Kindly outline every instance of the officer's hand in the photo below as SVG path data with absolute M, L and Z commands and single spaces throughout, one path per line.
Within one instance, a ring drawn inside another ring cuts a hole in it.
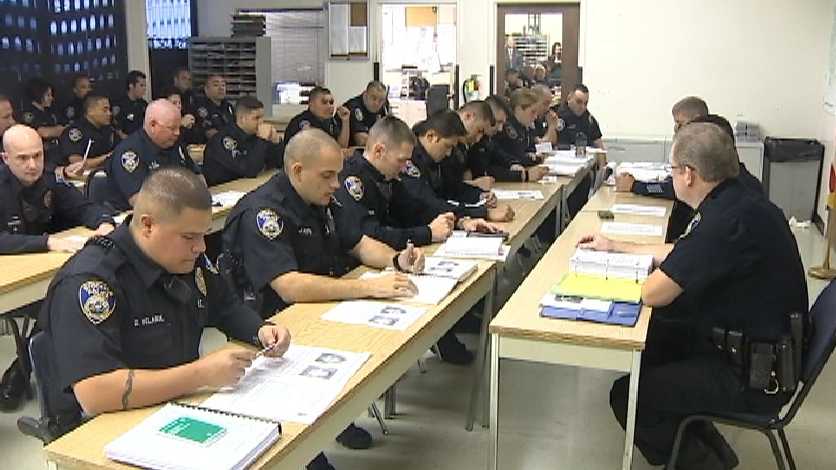
M 63 168 L 63 172 L 68 178 L 79 180 L 83 179 L 84 175 L 84 160 L 70 163 Z
M 75 239 L 63 238 L 55 236 L 49 236 L 47 242 L 47 247 L 49 251 L 56 252 L 74 253 L 80 250 L 86 242 L 86 239 Z
M 340 120 L 344 122 L 348 121 L 350 117 L 350 113 L 349 109 L 344 106 L 341 106 L 337 108 L 336 113 Z
M 197 364 L 200 366 L 200 373 L 204 384 L 211 387 L 222 387 L 236 384 L 243 377 L 246 368 L 250 365 L 255 358 L 255 352 L 249 350 L 238 348 L 226 348 L 212 353 L 198 360 Z
M 469 232 L 492 233 L 496 233 L 501 231 L 501 228 L 482 219 L 467 219 L 462 222 L 462 227 L 465 231 Z
M 267 123 L 263 123 L 258 126 L 257 133 L 258 137 L 264 140 L 271 141 L 274 130 L 273 126 Z
M 557 113 L 552 110 L 550 110 L 546 115 L 546 119 L 549 126 L 552 127 L 557 127 L 558 123 L 558 117 Z
M 512 171 L 525 171 L 526 168 L 522 165 L 518 164 L 513 164 L 508 168 Z
M 290 333 L 286 327 L 280 325 L 264 324 L 258 331 L 258 336 L 261 343 L 265 348 L 270 347 L 263 355 L 270 357 L 281 357 L 288 349 L 291 341 L 291 337 Z
M 367 296 L 375 298 L 411 297 L 417 294 L 418 290 L 414 283 L 409 279 L 408 274 L 398 273 L 389 274 L 369 279 L 363 281 L 363 285 L 367 287 Z
M 631 174 L 627 173 L 623 173 L 615 175 L 615 187 L 617 192 L 631 192 L 635 179 Z
M 538 154 L 531 152 L 526 153 L 526 155 L 530 160 L 531 162 L 536 163 L 542 163 L 545 157 L 546 156 L 542 154 Z
M 544 176 L 548 175 L 549 171 L 548 167 L 542 166 L 535 166 L 527 169 L 528 177 L 528 181 L 535 182 L 541 180 Z
M 483 176 L 472 180 L 471 184 L 479 188 L 484 191 L 490 191 L 494 184 L 495 180 L 492 176 Z
M 445 213 L 436 217 L 429 225 L 432 237 L 432 242 L 443 242 L 451 235 L 455 219 L 452 213 Z
M 515 214 L 513 210 L 510 206 L 506 205 L 501 205 L 495 208 L 488 209 L 487 217 L 488 221 L 495 222 L 507 222 L 513 219 Z
M 195 122 L 195 117 L 191 114 L 187 114 L 182 116 L 181 121 L 181 127 L 185 128 L 190 129 L 194 126 Z
M 597 232 L 596 234 L 584 235 L 579 241 L 577 245 L 578 248 L 594 250 L 595 251 L 613 251 L 614 246 L 613 241 Z
M 406 248 L 399 253 L 398 258 L 398 263 L 401 268 L 417 274 L 423 272 L 425 259 L 424 261 L 424 253 L 410 241 L 407 244 Z
M 99 227 L 95 230 L 94 235 L 104 236 L 108 234 L 113 231 L 115 227 L 109 223 L 103 223 L 99 225 Z
M 489 208 L 494 208 L 498 205 L 498 200 L 495 194 L 489 191 L 490 192 L 485 192 L 480 195 L 480 199 L 484 200 L 486 204 Z

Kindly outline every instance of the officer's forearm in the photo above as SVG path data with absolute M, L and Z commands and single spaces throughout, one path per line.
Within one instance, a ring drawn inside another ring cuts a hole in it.
M 12 234 L 5 232 L 0 232 L 0 255 L 44 252 L 48 251 L 48 235 L 38 235 Z
M 652 255 L 654 259 L 654 266 L 658 266 L 667 256 L 673 250 L 673 244 L 649 244 L 621 241 L 612 241 L 612 251 L 623 253 Z
M 397 251 L 384 243 L 364 235 L 355 247 L 351 251 L 352 256 L 359 260 L 363 265 L 380 269 L 392 266 L 392 260 Z
M 345 149 L 349 147 L 350 141 L 350 125 L 348 121 L 343 121 L 341 131 L 338 140 L 339 146 Z
M 127 369 L 120 369 L 81 380 L 73 386 L 75 396 L 85 413 L 89 415 L 95 415 L 106 412 L 143 407 L 158 404 L 195 391 L 208 384 L 198 362 L 193 362 L 179 366 L 158 370 L 133 370 L 133 377 L 128 378 L 131 372 Z
M 270 284 L 274 291 L 287 303 L 311 302 L 319 302 L 363 298 L 368 296 L 368 283 L 358 279 L 346 279 L 303 273 L 294 271 L 280 276 L 273 280 Z
M 356 146 L 364 147 L 366 144 L 368 137 L 368 133 L 366 132 L 358 132 L 354 134 L 354 142 Z

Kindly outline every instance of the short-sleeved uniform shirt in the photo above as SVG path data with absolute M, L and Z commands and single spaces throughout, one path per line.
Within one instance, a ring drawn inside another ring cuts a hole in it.
M 426 225 L 409 224 L 410 214 L 417 212 L 421 205 L 419 201 L 412 199 L 403 187 L 403 183 L 398 179 L 387 180 L 363 155 L 359 150 L 346 160 L 339 177 L 341 186 L 334 195 L 339 204 L 335 209 L 335 216 L 338 227 L 353 225 L 360 226 L 364 234 L 382 242 L 398 250 L 405 248 L 410 239 L 416 246 L 429 245 L 432 241 L 431 229 Z
M 751 340 L 776 340 L 783 333 L 788 332 L 788 314 L 795 311 L 806 315 L 808 302 L 805 275 L 795 239 L 788 226 L 781 210 L 764 197 L 748 190 L 737 179 L 729 179 L 717 186 L 698 207 L 695 215 L 685 232 L 662 263 L 659 268 L 684 290 L 681 299 L 697 320 L 698 331 L 704 340 L 710 340 L 712 327 L 741 331 Z
M 413 150 L 412 158 L 408 163 L 401 175 L 401 181 L 406 192 L 411 199 L 420 202 L 420 207 L 407 222 L 411 225 L 422 225 L 430 223 L 434 218 L 443 213 L 452 212 L 457 218 L 466 217 L 472 217 L 483 218 L 487 216 L 487 207 L 483 204 L 473 205 L 453 200 L 449 200 L 444 197 L 444 180 L 440 163 L 433 160 L 420 143 L 417 143 Z
M 351 113 L 349 121 L 350 125 L 351 145 L 359 145 L 354 139 L 355 134 L 360 133 L 368 133 L 372 126 L 381 118 L 387 116 L 387 110 L 385 105 L 376 113 L 369 111 L 363 102 L 363 95 L 361 94 L 347 101 L 344 105 Z
M 316 206 L 306 203 L 294 189 L 285 173 L 279 172 L 259 188 L 243 197 L 236 205 L 227 217 L 222 237 L 224 250 L 240 262 L 244 268 L 245 283 L 262 295 L 261 315 L 268 317 L 287 306 L 270 286 L 270 282 L 282 275 L 293 271 L 339 278 L 357 265 L 347 253 L 358 244 L 363 236 L 358 226 L 353 224 L 338 229 L 333 215 L 335 200 L 325 207 Z
M 53 172 L 46 172 L 31 186 L 25 188 L 4 164 L 0 168 L 0 254 L 15 254 L 47 251 L 47 235 L 77 226 L 84 226 L 94 229 L 103 223 L 114 224 L 111 211 L 101 205 L 89 201 L 79 190 L 62 180 L 58 180 Z
M 144 121 L 145 113 L 148 103 L 142 97 L 132 101 L 126 94 L 117 100 L 114 100 L 112 106 L 112 116 L 114 128 L 127 135 L 131 134 L 142 128 Z
M 248 134 L 234 123 L 227 126 L 210 138 L 205 150 L 202 170 L 208 185 L 212 186 L 241 178 L 251 178 L 256 176 L 267 167 L 276 167 L 279 157 L 278 145 L 260 138 L 254 134 Z
M 97 127 L 90 122 L 86 117 L 82 117 L 74 121 L 65 129 L 59 139 L 61 150 L 61 158 L 58 162 L 59 165 L 68 165 L 70 155 L 80 155 L 82 158 L 87 150 L 88 143 L 90 146 L 88 158 L 96 158 L 106 154 L 112 151 L 119 140 L 118 136 L 111 125 L 106 125 L 101 127 Z
M 205 96 L 195 96 L 193 107 L 190 111 L 195 117 L 195 122 L 193 136 L 195 142 L 191 143 L 205 144 L 208 140 L 207 132 L 213 130 L 220 131 L 228 125 L 235 122 L 233 105 L 224 98 L 220 103 L 216 103 Z
M 216 269 L 204 254 L 197 256 L 193 271 L 183 274 L 170 274 L 137 247 L 127 221 L 106 237 L 95 237 L 63 266 L 51 283 L 40 319 L 54 346 L 59 390 L 70 393 L 72 385 L 86 378 L 121 369 L 165 369 L 197 360 L 202 330 L 210 323 L 234 338 L 258 346 L 257 333 L 263 322 L 257 313 L 243 306 L 227 288 Z
M 281 155 L 280 164 L 283 165 L 284 150 L 287 143 L 298 133 L 303 130 L 310 128 L 320 129 L 332 137 L 337 142 L 342 130 L 342 121 L 334 116 L 327 119 L 321 119 L 317 117 L 309 110 L 305 110 L 292 118 L 289 122 L 285 130 L 283 140 L 280 151 Z
M 595 141 L 603 137 L 597 120 L 587 110 L 580 116 L 576 115 L 565 103 L 557 109 L 558 119 L 558 143 L 561 145 L 576 145 L 585 142 L 585 145 L 591 145 Z
M 73 95 L 73 97 L 64 107 L 60 117 L 61 122 L 68 125 L 74 121 L 83 118 L 83 99 Z
M 138 192 L 144 180 L 150 172 L 164 166 L 180 166 L 188 169 L 197 174 L 201 173 L 200 169 L 194 162 L 180 143 L 174 145 L 167 149 L 161 149 L 154 144 L 144 130 L 140 129 L 118 144 L 107 162 L 106 169 L 108 177 L 108 202 L 116 209 L 122 211 L 130 209 L 129 199 Z

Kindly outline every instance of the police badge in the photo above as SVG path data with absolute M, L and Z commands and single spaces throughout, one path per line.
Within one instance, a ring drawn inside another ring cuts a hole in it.
M 85 282 L 80 286 L 78 295 L 80 307 L 84 315 L 95 325 L 97 325 L 105 320 L 114 312 L 116 304 L 115 294 L 105 282 L 97 280 L 91 280 Z
M 273 209 L 262 209 L 257 213 L 256 218 L 257 226 L 260 232 L 268 239 L 273 240 L 281 234 L 283 229 L 283 222 Z
M 23 118 L 23 122 L 27 124 L 32 124 L 34 120 L 34 114 L 31 112 L 25 112 L 22 117 Z
M 347 191 L 356 201 L 360 201 L 363 197 L 364 193 L 364 190 L 362 182 L 358 177 L 354 176 L 350 176 L 345 179 L 344 185 Z
M 516 130 L 512 125 L 505 126 L 506 128 L 506 132 L 509 138 L 513 139 L 517 139 L 518 138 L 518 134 Z
M 207 289 L 205 279 L 203 273 L 202 267 L 196 267 L 194 272 L 194 276 L 195 284 L 201 294 L 205 297 L 207 296 Z
M 564 130 L 565 126 L 565 122 L 562 118 L 558 118 L 557 125 L 557 130 L 560 131 Z
M 231 151 L 236 149 L 237 147 L 237 141 L 233 138 L 231 136 L 227 136 L 223 138 L 223 145 L 225 149 Z
M 359 107 L 354 109 L 355 118 L 359 121 L 363 121 L 364 117 L 362 110 Z
M 199 107 L 197 111 L 199 116 L 202 118 L 206 118 L 208 115 L 208 111 L 206 107 Z
M 418 168 L 411 160 L 408 160 L 405 165 L 405 173 L 409 176 L 416 178 L 420 178 L 421 176 L 420 170 Z
M 310 128 L 311 125 L 309 121 L 305 120 L 301 120 L 303 121 L 300 121 L 299 126 L 301 130 L 305 130 L 309 128 Z
M 76 128 L 71 128 L 68 132 L 68 136 L 71 142 L 75 143 L 80 141 L 83 137 L 82 132 L 80 129 Z
M 65 114 L 68 119 L 71 120 L 75 117 L 75 109 L 73 106 L 69 106 L 66 110 Z
M 123 153 L 121 157 L 121 162 L 124 169 L 130 173 L 134 172 L 137 169 L 139 161 L 137 154 L 133 151 L 130 150 Z

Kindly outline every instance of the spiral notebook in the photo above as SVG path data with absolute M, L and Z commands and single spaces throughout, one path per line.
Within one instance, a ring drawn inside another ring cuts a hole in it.
M 246 468 L 271 445 L 277 441 L 281 434 L 281 424 L 277 421 L 173 402 L 167 404 L 127 432 L 105 446 L 105 455 L 110 459 L 129 464 L 157 470 L 190 470 L 194 469 L 225 470 L 236 470 Z

